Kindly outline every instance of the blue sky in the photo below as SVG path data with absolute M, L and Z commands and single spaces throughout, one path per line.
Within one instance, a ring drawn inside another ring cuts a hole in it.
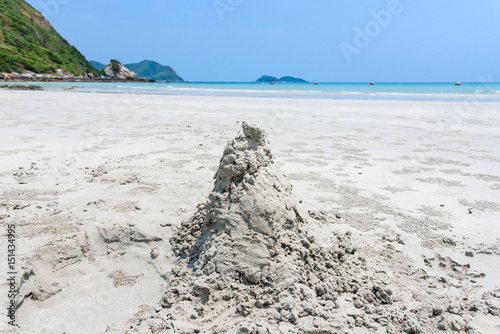
M 471 1 L 467 0 L 335 0 L 145 0 L 27 0 L 31 5 L 43 12 L 59 33 L 82 52 L 89 59 L 108 63 L 110 58 L 118 58 L 123 64 L 149 59 L 171 66 L 187 81 L 253 81 L 264 74 L 277 76 L 292 75 L 311 81 L 332 82 L 347 82 L 480 81 L 483 76 L 500 82 L 500 2 L 496 0 Z

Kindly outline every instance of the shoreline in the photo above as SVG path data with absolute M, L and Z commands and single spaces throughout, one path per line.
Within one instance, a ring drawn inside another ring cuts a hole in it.
M 472 96 L 453 99 L 423 99 L 401 98 L 393 98 L 385 96 L 372 97 L 359 97 L 347 96 L 331 98 L 327 97 L 310 96 L 306 97 L 302 96 L 284 96 L 261 95 L 257 96 L 247 95 L 222 95 L 188 94 L 147 92 L 139 90 L 121 91 L 100 91 L 93 87 L 88 90 L 76 90 L 77 86 L 71 87 L 76 89 L 68 90 L 66 86 L 62 86 L 55 89 L 44 89 L 38 92 L 59 94 L 59 93 L 82 94 L 110 95 L 125 96 L 141 96 L 154 98 L 171 97 L 182 99 L 190 98 L 201 99 L 206 99 L 215 101 L 227 99 L 230 100 L 268 100 L 287 105 L 286 101 L 313 101 L 317 103 L 328 103 L 329 100 L 332 103 L 354 103 L 358 102 L 367 106 L 373 103 L 376 104 L 393 103 L 397 104 L 404 103 L 441 104 L 446 104 L 453 105 L 455 109 L 471 110 L 478 107 L 470 103 L 477 103 L 478 105 L 499 104 L 500 100 L 492 100 L 486 99 L 477 100 Z M 112 83 L 128 83 L 132 84 L 138 82 L 109 82 Z M 14 89 L 9 92 L 16 92 Z M 67 83 L 65 82 L 56 82 L 57 83 Z M 11 83 L 16 83 L 16 81 L 12 81 Z M 50 84 L 54 82 L 46 82 Z M 162 83 L 156 83 L 161 85 Z
M 434 88 L 435 84 L 424 85 L 424 89 L 418 84 L 405 83 L 400 85 L 392 84 L 381 85 L 377 88 L 372 88 L 362 84 L 347 84 L 335 83 L 316 86 L 296 84 L 283 84 L 275 86 L 263 85 L 256 83 L 203 83 L 181 82 L 151 82 L 97 80 L 89 81 L 75 81 L 61 80 L 48 82 L 43 80 L 35 82 L 45 90 L 56 91 L 64 91 L 70 84 L 73 91 L 101 93 L 134 94 L 180 96 L 205 96 L 255 98 L 311 99 L 342 100 L 433 101 L 458 102 L 473 104 L 477 102 L 500 102 L 500 87 L 499 83 L 484 90 L 474 85 L 456 90 L 448 85 L 440 83 Z M 5 81 L 6 84 L 30 84 L 29 80 L 22 81 Z

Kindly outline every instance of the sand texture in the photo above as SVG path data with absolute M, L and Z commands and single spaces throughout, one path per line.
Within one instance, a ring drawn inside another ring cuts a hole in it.
M 21 333 L 487 333 L 500 332 L 500 145 L 498 105 L 494 103 L 327 100 L 159 96 L 65 92 L 29 92 L 1 91 L 0 223 L 16 224 L 19 274 L 18 329 L 14 331 L 3 322 L 0 329 Z M 4 227 L 0 247 L 7 249 Z

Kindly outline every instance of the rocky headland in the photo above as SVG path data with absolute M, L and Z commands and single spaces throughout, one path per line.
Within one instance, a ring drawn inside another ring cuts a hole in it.
M 0 81 L 9 82 L 88 82 L 154 82 L 154 80 L 150 80 L 143 78 L 139 78 L 135 73 L 130 71 L 122 65 L 117 73 L 108 70 L 107 75 L 101 75 L 99 76 L 92 73 L 77 75 L 61 71 L 57 71 L 56 74 L 43 74 L 32 72 L 17 73 L 17 72 L 10 73 L 0 72 Z

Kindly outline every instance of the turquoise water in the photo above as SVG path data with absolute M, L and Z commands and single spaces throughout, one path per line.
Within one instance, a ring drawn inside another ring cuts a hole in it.
M 432 101 L 467 100 L 490 101 L 500 102 L 500 83 L 462 83 L 461 87 L 452 83 L 377 83 L 373 85 L 366 83 L 335 83 L 303 84 L 281 83 L 274 84 L 248 83 L 194 83 L 189 82 L 185 83 L 35 83 L 47 90 L 64 90 L 72 86 L 72 91 L 111 93 L 131 93 L 173 95 L 208 96 L 260 97 L 297 98 L 357 99 L 408 100 L 428 100 Z

